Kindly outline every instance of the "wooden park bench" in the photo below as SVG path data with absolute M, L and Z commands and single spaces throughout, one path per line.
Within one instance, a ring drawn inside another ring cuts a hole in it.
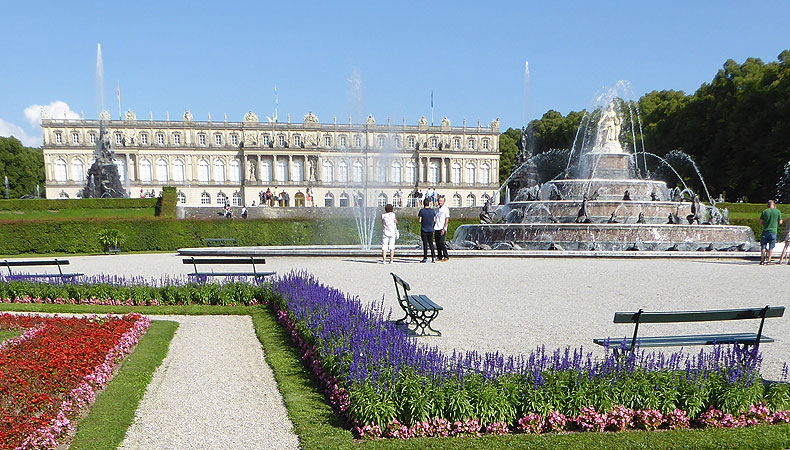
M 217 247 L 234 246 L 238 246 L 237 241 L 233 238 L 207 238 L 203 239 L 207 247 L 211 247 L 213 246 Z
M 426 328 L 434 332 L 436 336 L 441 336 L 441 332 L 434 329 L 430 326 L 433 320 L 443 308 L 424 295 L 408 295 L 410 287 L 408 283 L 394 273 L 391 273 L 395 283 L 397 297 L 399 304 L 405 313 L 405 317 L 394 322 L 399 323 L 403 322 L 408 326 L 414 323 L 413 333 L 420 329 L 420 335 L 426 335 Z M 401 295 L 401 288 L 403 292 Z
M 183 259 L 183 264 L 193 264 L 194 272 L 188 274 L 188 277 L 195 277 L 199 279 L 205 279 L 209 277 L 254 277 L 257 281 L 268 276 L 275 275 L 277 272 L 261 272 L 257 270 L 256 264 L 261 265 L 266 263 L 264 258 L 247 257 L 201 258 L 190 257 Z M 252 266 L 252 272 L 230 271 L 199 271 L 197 265 L 239 265 L 242 264 L 248 264 Z
M 690 311 L 647 312 L 641 309 L 637 312 L 616 312 L 614 316 L 614 323 L 634 323 L 634 329 L 633 336 L 624 340 L 612 340 L 608 338 L 593 339 L 593 343 L 617 350 L 624 344 L 632 353 L 635 347 L 675 347 L 695 345 L 739 344 L 751 346 L 756 350 L 760 344 L 774 342 L 774 339 L 762 334 L 765 319 L 783 317 L 785 306 L 766 306 L 762 308 L 754 308 Z M 638 333 L 640 324 L 647 323 L 674 323 L 741 320 L 747 319 L 760 319 L 760 323 L 757 333 L 729 333 L 639 337 Z
M 82 273 L 63 273 L 61 266 L 70 264 L 68 260 L 58 259 L 52 260 L 19 261 L 11 260 L 4 260 L 1 265 L 5 266 L 8 270 L 9 276 L 16 275 L 23 276 L 26 278 L 60 278 L 64 283 L 68 280 L 72 280 L 77 277 L 85 275 Z M 58 273 L 41 273 L 35 274 L 21 273 L 13 274 L 10 267 L 25 267 L 48 266 L 52 266 L 54 265 L 58 266 Z

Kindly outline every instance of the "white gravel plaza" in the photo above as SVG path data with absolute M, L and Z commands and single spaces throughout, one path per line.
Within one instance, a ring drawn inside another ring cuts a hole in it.
M 135 418 L 120 449 L 204 449 L 213 448 L 254 449 L 275 448 L 279 449 L 298 448 L 298 442 L 270 369 L 266 363 L 249 316 L 151 316 L 151 318 L 177 321 L 180 325 L 170 345 L 170 349 L 161 366 L 156 370 L 136 413 Z
M 324 283 L 359 297 L 365 303 L 384 299 L 385 305 L 393 309 L 393 318 L 401 317 L 390 272 L 394 272 L 410 283 L 413 293 L 425 294 L 444 308 L 432 325 L 444 334 L 440 337 L 421 337 L 419 341 L 447 350 L 501 351 L 508 354 L 527 353 L 544 343 L 548 349 L 582 346 L 601 355 L 603 350 L 591 342 L 593 338 L 610 336 L 619 339 L 633 332 L 633 326 L 612 324 L 614 311 L 635 311 L 641 308 L 654 311 L 757 307 L 768 305 L 790 306 L 784 291 L 786 280 L 790 279 L 790 265 L 761 266 L 756 262 L 734 259 L 689 259 L 483 258 L 452 258 L 446 263 L 420 264 L 418 258 L 397 258 L 395 263 L 383 265 L 373 258 L 269 257 L 265 268 L 282 274 L 292 270 L 304 270 L 314 274 Z M 169 274 L 186 274 L 192 269 L 175 254 L 129 255 L 71 257 L 72 269 L 90 274 L 107 273 L 153 277 Z M 790 312 L 780 319 L 766 319 L 764 334 L 777 340 L 763 346 L 763 376 L 778 379 L 783 362 L 790 362 Z M 640 335 L 691 334 L 709 332 L 757 332 L 759 320 L 681 324 L 647 324 L 640 327 Z M 688 347 L 689 351 L 698 352 L 700 347 Z

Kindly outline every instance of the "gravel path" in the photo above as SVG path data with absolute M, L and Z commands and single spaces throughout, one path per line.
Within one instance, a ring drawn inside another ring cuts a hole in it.
M 170 345 L 169 353 L 156 371 L 136 412 L 135 418 L 120 449 L 207 449 L 211 448 L 236 449 L 285 449 L 298 447 L 298 442 L 270 369 L 265 362 L 263 352 L 257 339 L 249 316 L 151 316 L 152 318 L 177 321 L 180 325 Z

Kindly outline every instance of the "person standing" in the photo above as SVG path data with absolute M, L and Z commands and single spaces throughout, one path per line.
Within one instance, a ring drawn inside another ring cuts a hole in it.
M 789 247 L 790 247 L 790 216 L 786 222 L 786 226 L 784 242 L 784 247 L 781 254 L 779 264 L 782 264 L 783 262 Z M 790 264 L 790 259 L 787 263 Z
M 431 253 L 431 263 L 435 262 L 435 250 L 433 238 L 436 216 L 436 212 L 430 208 L 430 200 L 426 198 L 423 202 L 424 207 L 419 211 L 418 216 L 421 226 L 421 237 L 423 245 L 423 258 L 420 263 L 427 263 L 427 253 L 428 247 L 430 247 Z
M 763 231 L 761 237 L 761 265 L 772 264 L 771 259 L 773 247 L 775 247 L 778 228 L 783 222 L 781 216 L 781 212 L 776 207 L 774 200 L 768 200 L 766 209 L 762 211 L 759 222 L 763 227 Z
M 436 218 L 434 228 L 434 232 L 438 255 L 438 260 L 441 262 L 445 262 L 449 260 L 448 250 L 446 244 L 446 233 L 448 228 L 450 215 L 449 208 L 445 205 L 445 196 L 439 196 L 437 201 L 439 206 L 436 212 Z
M 382 264 L 386 262 L 386 254 L 389 249 L 390 255 L 389 263 L 391 264 L 394 259 L 394 253 L 395 243 L 398 234 L 397 225 L 397 219 L 394 212 L 394 208 L 392 204 L 386 204 L 385 208 L 385 212 L 382 216 Z

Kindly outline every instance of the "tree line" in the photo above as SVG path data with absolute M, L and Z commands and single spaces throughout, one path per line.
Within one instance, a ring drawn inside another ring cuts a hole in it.
M 699 167 L 709 190 L 714 196 L 722 192 L 730 202 L 742 197 L 757 202 L 787 194 L 777 191 L 777 185 L 784 174 L 784 166 L 790 159 L 790 50 L 784 50 L 775 61 L 766 63 L 758 58 L 749 58 L 741 64 L 728 59 L 709 83 L 704 83 L 695 93 L 688 95 L 681 91 L 669 90 L 648 92 L 636 101 L 641 116 L 642 132 L 646 151 L 672 159 L 680 151 L 690 155 Z M 559 148 L 570 149 L 585 111 L 574 111 L 565 116 L 553 109 L 528 124 L 530 143 L 536 154 Z M 500 135 L 500 183 L 508 177 L 520 148 L 520 130 L 510 128 Z M 699 192 L 702 186 L 689 162 L 675 158 L 671 163 L 688 185 Z M 679 181 L 673 173 L 674 181 L 668 175 L 666 180 L 673 186 Z M 658 166 L 656 161 L 652 169 L 663 174 Z
M 5 198 L 6 194 L 3 178 L 8 177 L 9 198 L 19 198 L 23 196 L 34 195 L 38 184 L 42 197 L 45 191 L 44 187 L 45 177 L 43 151 L 39 148 L 32 148 L 26 147 L 17 139 L 13 137 L 0 137 L 0 198 Z

